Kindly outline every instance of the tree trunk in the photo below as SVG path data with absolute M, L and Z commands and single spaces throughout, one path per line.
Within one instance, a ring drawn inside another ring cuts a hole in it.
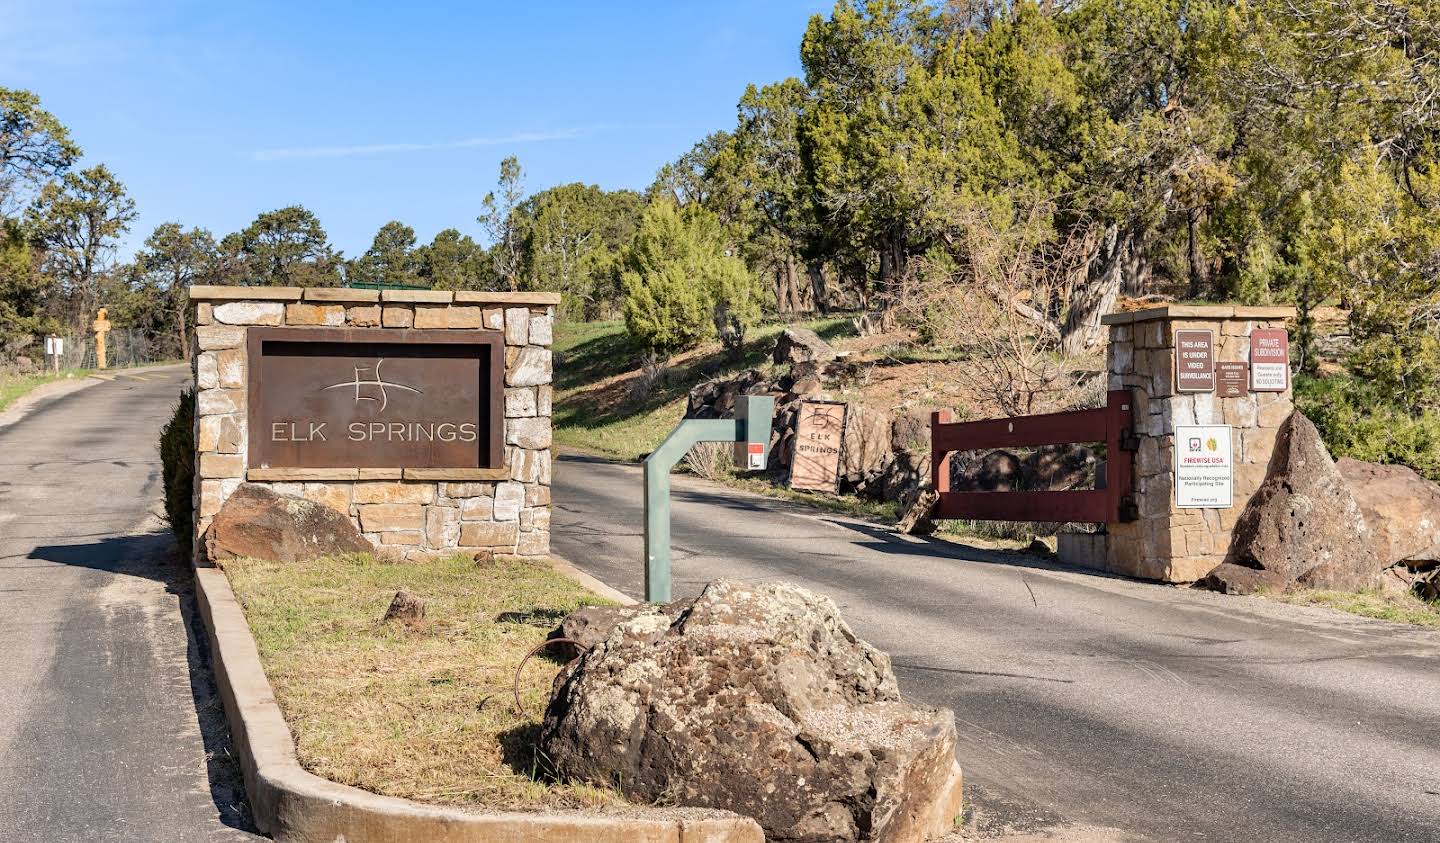
M 827 285 L 823 263 L 818 260 L 809 261 L 806 267 L 811 287 L 815 307 L 822 314 L 829 314 L 829 308 L 827 292 Z
M 1089 265 L 1086 280 L 1074 293 L 1066 319 L 1061 331 L 1061 350 L 1068 355 L 1074 355 L 1099 346 L 1102 341 L 1101 316 L 1113 309 L 1125 276 L 1124 264 L 1132 245 L 1132 234 L 1120 234 L 1118 226 L 1110 225 L 1106 230 Z
M 177 312 L 179 335 L 179 341 L 183 361 L 187 363 L 190 361 L 191 353 L 190 345 L 187 340 L 187 321 L 186 312 L 189 304 L 183 303 L 177 308 Z
M 897 313 L 905 298 L 905 256 L 901 245 L 901 239 L 897 236 L 888 241 L 880 253 L 880 303 L 879 322 L 882 331 L 893 330 Z
M 1198 228 L 1200 213 L 1199 208 L 1191 208 L 1187 215 L 1188 241 L 1188 296 L 1191 300 L 1200 298 L 1204 285 L 1204 269 L 1199 250 L 1198 235 Z
M 788 287 L 791 296 L 792 308 L 795 312 L 807 312 L 813 309 L 805 287 L 800 281 L 796 262 L 793 254 L 787 253 L 784 262 L 784 269 Z
M 783 265 L 776 264 L 773 271 L 773 287 L 777 313 L 784 314 L 790 312 L 788 287 Z

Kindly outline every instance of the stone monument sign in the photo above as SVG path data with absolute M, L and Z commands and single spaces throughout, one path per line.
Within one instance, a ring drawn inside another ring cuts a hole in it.
M 503 394 L 504 336 L 499 332 L 430 330 L 256 328 L 249 333 L 249 426 L 254 433 L 247 466 L 260 469 L 330 467 L 470 469 L 503 467 Z
M 543 555 L 549 552 L 551 460 L 551 351 L 556 294 L 460 291 L 267 288 L 196 286 L 189 293 L 195 306 L 196 464 L 195 516 L 196 548 L 223 502 L 244 482 L 322 503 L 349 517 L 372 545 L 406 557 L 456 551 Z

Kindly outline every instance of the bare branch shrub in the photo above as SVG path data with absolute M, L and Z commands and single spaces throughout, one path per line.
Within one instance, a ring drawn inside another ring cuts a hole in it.
M 700 442 L 693 446 L 684 458 L 685 465 L 694 474 L 709 480 L 719 480 L 728 476 L 735 464 L 733 454 L 734 444 L 722 442 Z
M 656 351 L 648 351 L 641 356 L 639 373 L 629 385 L 628 403 L 632 407 L 640 406 L 653 396 L 656 390 L 665 387 L 669 372 L 669 359 Z
M 1086 244 L 1081 236 L 1059 238 L 1052 229 L 1053 205 L 1044 201 L 1028 202 L 1009 215 L 976 204 L 961 212 L 948 232 L 946 248 L 921 258 L 907 317 L 920 326 L 922 338 L 935 345 L 954 347 L 967 357 L 962 377 L 980 400 L 992 402 L 1001 413 L 1012 417 L 1082 404 L 1093 387 L 1074 375 L 1079 361 L 1061 352 L 1059 324 L 1064 304 L 1078 269 L 1083 272 Z

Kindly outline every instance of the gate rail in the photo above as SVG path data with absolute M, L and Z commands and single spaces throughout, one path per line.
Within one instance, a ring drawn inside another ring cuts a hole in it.
M 1139 443 L 1133 433 L 1132 398 L 1129 389 L 1109 390 L 1104 408 L 956 423 L 950 410 L 934 412 L 931 419 L 932 487 L 940 496 L 934 518 L 945 519 L 1113 523 L 1137 520 L 1133 494 L 1133 459 Z M 1105 474 L 1094 490 L 950 492 L 950 454 L 959 451 L 1084 443 L 1106 442 Z

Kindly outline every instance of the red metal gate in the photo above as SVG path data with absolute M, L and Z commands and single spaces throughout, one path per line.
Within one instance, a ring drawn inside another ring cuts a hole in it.
M 945 410 L 931 414 L 932 486 L 940 495 L 935 518 L 953 519 L 1113 523 L 1137 519 L 1132 491 L 1134 453 L 1138 445 L 1132 429 L 1132 402 L 1130 390 L 1109 390 L 1104 408 L 958 423 L 952 423 L 952 412 Z M 1097 489 L 1055 491 L 951 492 L 950 487 L 950 454 L 957 451 L 983 450 L 1095 442 L 1107 443 L 1104 481 Z

